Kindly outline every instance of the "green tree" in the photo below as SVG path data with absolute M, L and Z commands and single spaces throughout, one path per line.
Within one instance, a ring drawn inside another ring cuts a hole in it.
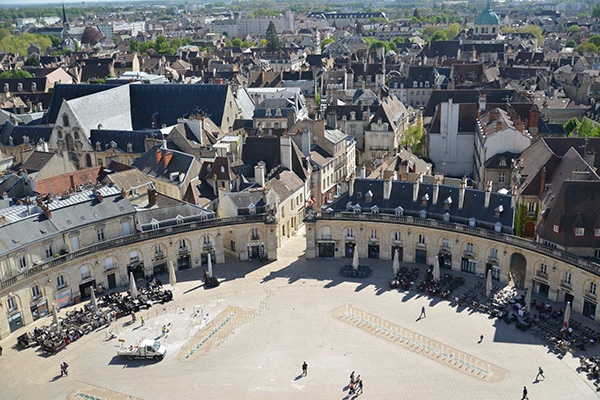
M 461 25 L 457 23 L 450 23 L 446 29 L 446 35 L 449 40 L 453 40 L 454 39 L 458 36 L 462 29 Z
M 24 65 L 29 66 L 40 66 L 40 62 L 38 58 L 32 55 L 25 60 Z
M 579 122 L 577 118 L 575 117 L 573 117 L 564 124 L 564 128 L 567 134 L 569 134 L 570 137 L 572 132 L 578 126 Z
M 335 42 L 336 41 L 332 38 L 328 38 L 321 41 L 321 47 L 322 51 L 328 44 Z
M 425 144 L 425 130 L 422 123 L 420 123 L 411 126 L 404 131 L 402 144 L 410 147 L 412 152 L 417 155 L 422 151 Z
M 413 17 L 420 21 L 421 21 L 422 17 L 421 16 L 418 8 L 415 8 L 415 9 L 413 13 Z
M 24 70 L 18 69 L 14 70 L 10 70 L 4 71 L 0 74 L 0 78 L 4 79 L 5 78 L 31 78 L 32 76 L 29 72 Z
M 574 48 L 576 45 L 575 41 L 571 40 L 568 40 L 565 45 L 565 47 L 570 48 Z
M 393 41 L 397 46 L 400 45 L 404 44 L 405 43 L 405 39 L 402 37 L 397 37 L 393 39 Z
M 431 40 L 434 41 L 445 41 L 448 39 L 445 31 L 443 30 L 438 30 L 433 36 Z
M 266 37 L 267 45 L 266 47 L 268 51 L 273 52 L 280 51 L 282 47 L 281 43 L 277 34 L 276 28 L 273 21 L 270 21 L 266 33 Z
M 526 33 L 530 33 L 534 35 L 536 37 L 538 46 L 543 46 L 544 42 L 544 36 L 541 27 L 533 25 L 525 25 L 519 29 L 519 32 Z
M 581 31 L 580 27 L 577 25 L 573 25 L 568 28 L 568 32 L 570 32 L 574 33 L 579 32 Z
M 591 37 L 586 41 L 593 43 L 600 48 L 600 35 L 595 35 Z
M 582 55 L 586 53 L 598 53 L 598 46 L 588 41 L 587 41 L 583 43 L 582 43 L 575 48 L 578 54 Z
M 592 14 L 592 17 L 595 18 L 600 18 L 600 3 L 597 3 L 594 7 Z
M 242 47 L 243 41 L 239 38 L 234 38 L 231 42 L 233 46 Z
M 131 39 L 130 42 L 130 51 L 135 52 L 139 52 L 140 50 L 140 46 L 139 42 L 135 39 Z

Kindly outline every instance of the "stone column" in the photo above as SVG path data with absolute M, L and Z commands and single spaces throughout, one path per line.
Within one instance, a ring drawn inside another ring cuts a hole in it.
M 267 239 L 266 244 L 266 255 L 268 260 L 272 261 L 277 260 L 277 252 L 278 254 L 277 246 L 279 235 L 279 229 L 277 223 L 270 224 L 266 223 L 265 226 L 267 234 L 266 235 Z
M 316 259 L 316 244 L 315 237 L 317 225 L 314 221 L 305 221 L 306 233 L 306 245 L 305 258 L 310 259 Z
M 217 264 L 221 264 L 225 263 L 225 258 L 223 240 L 223 235 L 219 232 L 218 232 L 215 237 L 216 242 L 215 245 L 215 263 Z

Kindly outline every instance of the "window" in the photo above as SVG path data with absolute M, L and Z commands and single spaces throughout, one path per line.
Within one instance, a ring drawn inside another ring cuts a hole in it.
M 450 246 L 449 245 L 449 239 L 445 238 L 442 241 L 442 249 L 447 250 L 449 250 Z
M 251 240 L 259 240 L 260 238 L 259 229 L 255 227 L 253 228 L 251 228 Z
M 353 237 L 354 239 L 354 232 L 353 228 L 347 228 L 346 231 L 346 238 L 352 239 Z
M 553 231 L 554 233 L 558 233 L 560 232 L 560 228 L 559 226 L 555 224 L 554 226 L 553 224 Z
M 570 272 L 566 272 L 565 275 L 564 283 L 567 285 L 571 285 L 571 274 Z
M 46 258 L 51 258 L 53 256 L 53 252 L 52 245 L 50 244 L 48 245 L 47 245 L 45 250 L 46 256 Z
M 471 255 L 475 252 L 473 250 L 474 248 L 473 243 L 467 243 L 466 248 L 466 253 L 470 255 Z
M 331 232 L 330 227 L 329 227 L 326 226 L 321 228 L 321 239 L 331 239 Z
M 401 232 L 395 232 L 394 235 L 394 241 L 398 242 L 401 241 Z
M 282 218 L 285 218 L 285 206 L 282 206 L 281 210 L 281 214 Z
M 207 247 L 210 247 L 211 245 L 211 239 L 209 235 L 204 235 L 203 238 L 203 245 Z
M 371 229 L 370 234 L 370 238 L 373 239 L 377 239 L 377 230 L 375 229 Z
M 575 236 L 582 237 L 580 236 L 584 236 L 584 232 L 585 230 L 584 228 L 576 227 L 575 230 Z
M 105 239 L 105 235 L 104 228 L 99 228 L 96 230 L 97 234 L 97 238 L 99 242 L 103 242 Z
M 251 203 L 248 208 L 249 208 L 249 214 L 252 215 L 256 215 L 256 209 L 255 205 Z
M 108 271 L 114 269 L 112 268 L 116 268 L 116 266 L 113 262 L 113 258 L 112 257 L 108 257 L 104 260 L 105 264 L 105 269 Z
M 7 298 L 7 306 L 9 310 L 9 311 L 13 311 L 17 309 L 15 298 L 11 296 Z
M 547 275 L 547 265 L 543 263 L 541 263 L 540 266 L 539 270 L 540 274 L 545 275 Z
M 163 249 L 162 251 L 162 246 L 160 244 L 156 244 L 158 245 L 155 245 L 155 257 L 160 257 L 164 256 Z
M 497 261 L 498 259 L 498 249 L 494 248 L 492 248 L 491 251 L 490 256 L 492 260 Z
M 499 173 L 498 178 L 498 182 L 501 183 L 505 183 L 506 179 L 506 174 L 504 173 Z
M 183 216 L 179 215 L 177 215 L 176 220 L 176 224 L 178 225 L 183 224 L 184 220 Z
M 595 258 L 600 259 L 600 249 L 596 249 L 595 252 Z
M 90 269 L 88 265 L 85 265 L 81 267 L 81 280 L 89 278 L 91 276 Z
M 425 243 L 425 236 L 423 234 L 419 234 L 418 237 L 418 243 L 421 245 L 425 245 L 426 241 Z
M 66 285 L 63 275 L 59 275 L 56 280 L 57 280 L 57 288 L 59 289 L 65 287 Z
M 594 231 L 594 236 L 596 237 L 600 237 L 600 228 L 595 228 Z
M 185 239 L 181 239 L 180 241 L 179 248 L 180 251 L 186 251 L 188 248 L 187 244 Z
M 19 256 L 19 266 L 21 270 L 23 270 L 27 268 L 27 261 L 26 256 L 27 255 L 23 254 Z
M 70 126 L 69 125 L 69 119 L 67 115 L 65 114 L 63 114 L 62 118 L 63 122 L 63 126 L 66 127 Z
M 535 213 L 536 208 L 536 204 L 533 202 L 529 202 L 528 205 L 528 213 Z
M 597 286 L 595 282 L 591 282 L 590 284 L 590 288 L 589 292 L 590 294 L 595 296 L 596 294 L 596 290 Z
M 101 158 L 97 158 L 97 165 L 99 166 L 103 166 L 103 159 Z
M 41 297 L 41 293 L 38 285 L 34 285 L 31 289 L 32 297 L 33 299 L 37 299 Z
M 160 225 L 158 221 L 155 219 L 154 218 L 151 222 L 152 229 L 159 229 Z
M 505 167 L 507 166 L 507 162 L 506 158 L 502 157 L 503 158 L 500 158 L 499 162 L 499 166 L 501 167 Z

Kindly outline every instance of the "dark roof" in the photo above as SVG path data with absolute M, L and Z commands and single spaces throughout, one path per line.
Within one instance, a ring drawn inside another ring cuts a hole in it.
M 116 143 L 116 147 L 126 153 L 129 145 L 127 144 L 132 143 L 132 153 L 145 153 L 145 138 L 150 138 L 162 140 L 162 134 L 160 130 L 145 130 L 133 131 L 96 129 L 92 129 L 90 132 L 90 143 L 95 150 L 96 143 L 100 142 L 102 151 L 103 151 L 111 147 L 111 142 Z
M 82 66 L 81 75 L 81 79 L 80 77 L 81 82 L 86 82 L 105 78 L 111 74 L 111 64 L 102 64 L 98 65 L 92 64 L 89 65 L 87 64 Z
M 370 212 L 371 207 L 377 205 L 382 213 L 390 213 L 394 214 L 397 207 L 402 207 L 404 215 L 418 216 L 423 209 L 427 212 L 426 218 L 442 219 L 443 214 L 448 213 L 450 217 L 450 221 L 468 225 L 470 217 L 476 218 L 476 226 L 494 230 L 494 225 L 499 222 L 503 225 L 503 232 L 512 232 L 514 210 L 511 206 L 511 196 L 494 192 L 490 193 L 489 207 L 485 208 L 485 191 L 468 188 L 465 189 L 463 208 L 459 210 L 459 188 L 440 184 L 437 203 L 433 205 L 433 184 L 425 183 L 420 183 L 418 188 L 417 201 L 413 202 L 413 188 L 416 183 L 404 181 L 392 181 L 391 199 L 383 200 L 383 180 L 356 179 L 354 183 L 354 192 L 352 196 L 346 194 L 329 206 L 336 211 L 349 211 L 348 206 L 360 205 L 363 212 Z M 500 214 L 499 218 L 495 217 L 494 210 L 501 206 L 503 210 Z M 447 210 L 444 205 L 445 200 L 450 197 L 452 201 Z M 372 201 L 367 202 L 366 195 L 370 191 L 372 195 Z M 424 205 L 421 199 L 428 194 L 428 199 Z
M 242 159 L 245 164 L 255 166 L 259 161 L 263 161 L 266 165 L 266 171 L 267 173 L 280 164 L 280 139 L 277 137 L 247 137 L 242 150 Z
M 62 105 L 63 100 L 70 100 L 113 88 L 116 86 L 110 85 L 103 85 L 97 84 L 93 85 L 87 84 L 56 84 L 53 90 L 52 99 L 47 113 L 44 119 L 44 123 L 53 124 L 56 122 L 60 108 Z
M 434 72 L 434 66 L 410 66 L 406 80 L 411 87 L 414 81 L 421 82 L 429 81 L 432 85 L 435 79 Z
M 159 127 L 163 124 L 170 125 L 175 125 L 178 119 L 187 114 L 203 112 L 220 127 L 222 122 L 228 86 L 215 84 L 201 84 L 189 85 L 167 84 L 141 85 L 130 85 L 132 124 L 134 130 L 152 128 L 153 120 L 157 121 L 155 127 Z
M 552 207 L 546 211 L 538 227 L 538 234 L 541 238 L 564 247 L 579 247 L 596 248 L 600 247 L 600 237 L 596 236 L 594 230 L 600 227 L 600 181 L 585 181 L 572 180 L 564 182 Z M 584 228 L 584 236 L 575 236 L 575 227 Z M 558 225 L 559 233 L 554 232 L 554 225 Z
M 502 153 L 498 153 L 494 155 L 485 162 L 485 169 L 505 169 L 509 170 L 511 168 L 513 159 L 518 158 L 519 154 L 514 153 L 510 152 L 504 152 Z M 500 161 L 504 158 L 505 164 L 501 166 Z
M 164 149 L 159 146 L 155 146 L 147 152 L 141 157 L 134 161 L 132 165 L 144 173 L 153 177 L 159 177 L 170 182 L 171 173 L 183 173 L 187 174 L 195 157 L 188 154 L 180 152 L 176 150 Z M 165 167 L 164 163 L 164 157 L 167 152 L 172 152 L 172 158 Z M 156 161 L 158 151 L 161 155 L 158 162 Z M 178 178 L 174 183 L 179 183 Z
M 5 145 L 9 145 L 11 136 L 13 139 L 13 145 L 16 146 L 23 144 L 23 137 L 26 136 L 29 138 L 29 143 L 37 144 L 41 139 L 48 143 L 51 136 L 53 128 L 51 126 L 33 125 L 21 125 L 15 126 L 9 121 L 7 121 L 0 131 L 0 142 Z
M 29 156 L 19 167 L 26 169 L 30 173 L 39 171 L 49 162 L 51 158 L 55 156 L 55 153 L 38 151 L 33 151 Z
M 460 46 L 460 41 L 430 41 L 423 49 L 420 54 L 421 57 L 425 56 L 429 58 L 447 56 L 445 57 L 457 59 L 458 57 Z
M 10 92 L 16 93 L 27 92 L 32 91 L 32 84 L 35 83 L 36 91 L 46 92 L 47 77 L 33 77 L 31 78 L 6 78 L 0 79 L 0 90 L 4 90 L 5 85 L 8 84 Z M 22 85 L 22 90 L 17 90 L 17 87 L 20 82 Z
M 436 106 L 442 102 L 446 102 L 451 98 L 454 103 L 478 103 L 480 93 L 481 94 L 486 94 L 486 103 L 505 103 L 507 98 L 512 99 L 510 104 L 517 103 L 532 103 L 525 97 L 520 95 L 518 91 L 510 89 L 464 89 L 462 90 L 434 90 L 431 95 L 428 104 L 424 111 L 424 117 L 433 116 Z
M 209 172 L 204 177 L 208 180 L 216 179 L 229 181 L 233 180 L 234 176 L 233 172 L 230 167 L 229 158 L 225 157 L 216 157 L 213 163 L 208 162 L 203 163 L 207 165 L 207 172 L 208 170 L 208 164 L 211 167 Z M 204 164 L 202 169 L 204 170 Z

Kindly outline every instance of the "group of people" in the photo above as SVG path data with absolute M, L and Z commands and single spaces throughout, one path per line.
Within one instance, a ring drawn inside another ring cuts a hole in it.
M 350 395 L 357 394 L 361 393 L 362 395 L 363 389 L 363 382 L 359 375 L 358 374 L 355 378 L 355 373 L 353 370 L 351 374 L 350 373 L 349 393 Z

